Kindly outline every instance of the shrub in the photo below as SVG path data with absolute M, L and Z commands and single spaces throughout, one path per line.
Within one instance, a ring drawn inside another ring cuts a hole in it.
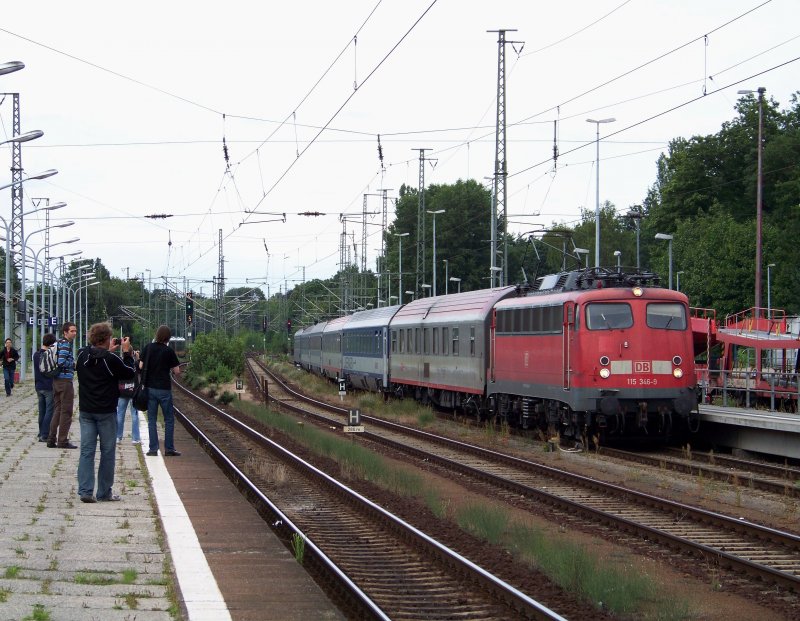
M 232 402 L 237 399 L 237 394 L 226 390 L 219 396 L 219 400 L 222 404 L 226 405 Z

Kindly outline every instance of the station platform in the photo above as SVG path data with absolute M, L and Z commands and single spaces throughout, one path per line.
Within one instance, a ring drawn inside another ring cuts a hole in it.
M 244 521 L 246 515 L 258 515 L 180 425 L 176 425 L 176 447 L 184 453 L 182 457 L 146 457 L 140 448 L 148 445 L 146 418 L 140 415 L 141 446 L 132 444 L 130 434 L 131 416 L 127 412 L 123 442 L 117 445 L 114 493 L 123 497 L 120 502 L 81 503 L 77 493 L 77 468 L 79 449 L 49 449 L 37 439 L 37 398 L 31 381 L 16 385 L 11 396 L 0 400 L 0 600 L 0 621 L 46 618 L 50 621 L 131 620 L 143 621 L 257 619 L 291 619 L 296 597 L 303 602 L 295 610 L 306 618 L 338 619 L 342 617 L 267 527 L 254 519 L 244 524 L 249 539 L 228 528 L 227 510 Z M 249 573 L 249 580 L 242 580 L 242 567 L 251 568 L 255 558 L 266 558 L 271 563 Z M 80 444 L 80 430 L 76 412 L 70 432 L 71 442 Z M 227 589 L 224 595 L 213 572 L 219 573 Z
M 750 408 L 727 407 L 711 405 L 701 405 L 699 409 L 701 428 L 701 432 L 718 444 L 741 450 L 796 459 L 800 459 L 800 414 L 796 413 L 777 412 Z

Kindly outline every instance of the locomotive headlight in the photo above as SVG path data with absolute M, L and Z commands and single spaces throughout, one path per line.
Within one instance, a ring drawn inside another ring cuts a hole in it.
M 677 355 L 673 357 L 672 361 L 675 366 L 679 366 L 682 364 L 682 360 L 681 356 Z
M 610 362 L 610 360 L 608 356 L 602 356 L 599 360 L 600 364 L 603 366 L 608 366 Z
M 641 297 L 643 294 L 643 290 L 642 288 L 637 286 L 632 289 L 632 292 L 635 297 Z
M 683 377 L 683 372 L 681 368 L 677 368 L 673 369 L 673 375 L 674 377 L 679 379 Z
M 608 368 L 602 368 L 599 373 L 601 377 L 601 378 L 606 379 L 612 374 Z

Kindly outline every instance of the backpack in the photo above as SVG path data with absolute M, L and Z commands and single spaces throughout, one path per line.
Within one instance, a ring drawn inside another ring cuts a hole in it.
M 40 373 L 46 378 L 51 379 L 56 377 L 61 373 L 61 369 L 58 364 L 58 348 L 56 343 L 50 347 L 40 355 L 39 366 Z

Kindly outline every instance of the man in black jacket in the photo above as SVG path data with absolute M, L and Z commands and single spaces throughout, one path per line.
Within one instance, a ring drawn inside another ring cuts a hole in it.
M 119 392 L 118 385 L 120 380 L 133 379 L 135 371 L 131 345 L 128 337 L 123 338 L 121 343 L 112 340 L 112 329 L 108 323 L 99 323 L 90 326 L 88 340 L 91 345 L 80 350 L 75 364 L 79 385 L 79 417 L 81 436 L 78 470 L 78 492 L 82 502 L 91 503 L 98 501 L 117 501 L 121 498 L 112 492 L 114 477 L 116 441 L 116 411 Z M 94 463 L 98 437 L 100 442 L 100 459 L 97 471 L 97 492 L 95 501 L 95 484 Z M 112 354 L 121 344 L 122 358 Z

